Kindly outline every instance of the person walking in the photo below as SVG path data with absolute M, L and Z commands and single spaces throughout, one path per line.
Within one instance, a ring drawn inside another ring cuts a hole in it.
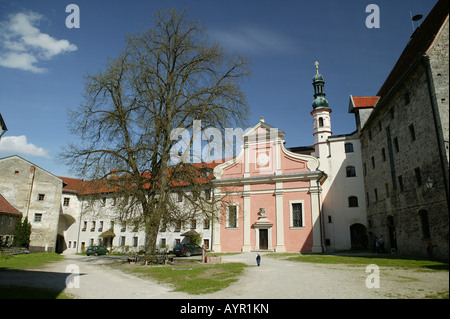
M 258 252 L 256 259 L 257 265 L 259 268 L 261 260 L 261 257 Z

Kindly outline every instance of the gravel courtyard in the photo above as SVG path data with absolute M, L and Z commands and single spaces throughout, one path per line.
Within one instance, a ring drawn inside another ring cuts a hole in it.
M 108 267 L 109 263 L 117 261 L 122 258 L 111 256 L 91 257 L 76 255 L 66 255 L 65 261 L 49 264 L 36 270 L 0 272 L 0 285 L 23 285 L 58 289 L 76 298 L 91 299 L 139 299 L 143 298 L 162 299 L 277 299 L 301 299 L 305 298 L 320 299 L 330 299 L 343 298 L 348 299 L 425 298 L 441 296 L 449 291 L 449 273 L 445 271 L 409 270 L 379 267 L 379 288 L 367 288 L 366 279 L 372 272 L 367 273 L 365 266 L 318 264 L 289 261 L 262 256 L 261 266 L 257 267 L 255 261 L 256 253 L 242 253 L 242 254 L 222 256 L 223 262 L 242 262 L 251 266 L 246 268 L 238 281 L 221 291 L 209 294 L 193 295 L 173 291 L 170 286 L 160 285 L 153 281 L 136 277 Z M 78 284 L 79 288 L 66 288 L 66 280 L 73 268 L 79 269 L 80 275 L 74 282 Z

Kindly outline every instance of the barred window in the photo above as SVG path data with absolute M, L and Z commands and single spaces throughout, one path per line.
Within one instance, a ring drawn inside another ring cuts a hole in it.
M 237 228 L 237 206 L 233 205 L 229 205 L 231 206 L 228 206 L 228 228 Z
M 303 220 L 302 207 L 302 203 L 293 203 L 292 206 L 292 226 L 295 227 L 303 227 Z

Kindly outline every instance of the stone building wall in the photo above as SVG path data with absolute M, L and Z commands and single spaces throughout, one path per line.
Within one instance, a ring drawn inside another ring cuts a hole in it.
M 448 209 L 444 187 L 445 181 L 440 158 L 438 141 L 428 87 L 425 63 L 419 63 L 395 90 L 393 95 L 373 114 L 361 133 L 361 138 L 363 149 L 363 163 L 365 174 L 365 184 L 369 230 L 370 234 L 375 236 L 384 235 L 388 249 L 395 248 L 397 252 L 411 255 L 426 256 L 426 245 L 430 242 L 436 245 L 435 256 L 448 259 L 448 238 L 449 234 Z M 437 67 L 433 68 L 433 77 L 439 77 L 434 83 L 434 89 L 442 106 L 448 105 L 448 22 L 446 22 L 446 31 L 441 34 L 443 40 L 447 40 L 447 45 L 435 45 L 436 50 L 429 52 L 431 66 L 440 65 L 444 56 L 447 60 L 447 68 L 445 72 Z M 446 130 L 448 148 L 448 108 L 446 113 L 440 114 L 442 130 Z M 424 185 L 429 176 L 435 184 L 431 190 Z M 439 37 L 434 43 L 440 43 Z
M 0 159 L 0 192 L 5 198 L 10 203 L 25 216 L 27 216 L 32 227 L 32 231 L 30 239 L 30 251 L 54 251 L 56 246 L 56 238 L 59 221 L 62 189 L 62 180 L 16 155 L 6 158 Z

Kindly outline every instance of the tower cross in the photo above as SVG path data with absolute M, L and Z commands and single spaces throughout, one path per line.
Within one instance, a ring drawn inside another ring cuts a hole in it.
M 317 74 L 319 74 L 318 70 L 319 68 L 319 62 L 317 61 L 316 60 L 315 65 Z

